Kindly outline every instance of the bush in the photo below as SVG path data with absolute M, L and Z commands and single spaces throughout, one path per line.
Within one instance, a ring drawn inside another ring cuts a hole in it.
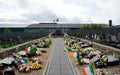
M 90 25 L 85 25 L 79 28 L 82 29 L 96 29 L 103 28 L 102 24 L 88 24 Z

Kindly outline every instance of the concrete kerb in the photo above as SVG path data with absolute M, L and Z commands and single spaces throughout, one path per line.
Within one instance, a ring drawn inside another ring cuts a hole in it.
M 73 64 L 73 63 L 68 55 L 68 52 L 65 53 L 66 53 L 70 63 L 73 70 L 74 70 L 74 75 L 76 71 L 77 75 L 81 75 L 80 72 L 78 71 L 78 68 L 76 67 L 76 65 Z M 63 41 L 64 42 L 64 41 Z M 65 46 L 64 47 L 65 47 Z M 74 69 L 75 69 L 75 70 Z
M 81 75 L 80 72 L 79 73 L 77 66 L 76 68 L 76 64 L 75 66 L 68 55 L 68 53 L 66 53 L 67 55 L 72 68 L 72 69 L 76 69 L 72 71 L 74 71 L 74 75 L 76 75 L 77 72 L 77 75 Z

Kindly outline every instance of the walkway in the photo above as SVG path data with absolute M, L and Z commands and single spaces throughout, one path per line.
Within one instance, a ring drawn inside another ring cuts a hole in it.
M 61 38 L 57 38 L 55 42 L 55 43 L 52 54 L 50 59 L 48 68 L 47 69 L 46 75 L 76 75 L 75 70 L 73 68 L 72 64 L 70 63 L 70 59 L 66 53 L 67 52 L 62 51 L 64 50 L 64 46 L 63 42 Z

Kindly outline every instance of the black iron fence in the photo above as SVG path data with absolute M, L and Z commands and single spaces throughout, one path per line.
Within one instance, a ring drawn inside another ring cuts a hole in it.
M 68 35 L 81 37 L 82 38 L 87 39 L 89 40 L 98 42 L 104 44 L 116 46 L 118 45 L 119 48 L 120 42 L 120 28 L 108 28 L 92 29 L 88 29 L 72 28 L 67 27 L 65 28 L 60 28 L 59 29 L 66 33 L 68 33 Z M 0 28 L 0 45 L 1 43 L 3 44 L 7 44 L 5 43 L 16 41 L 17 43 L 21 43 L 19 42 L 30 39 L 32 40 L 35 39 L 45 36 L 46 36 L 50 33 L 55 31 L 57 29 L 59 28 L 7 28 L 8 29 L 3 28 Z

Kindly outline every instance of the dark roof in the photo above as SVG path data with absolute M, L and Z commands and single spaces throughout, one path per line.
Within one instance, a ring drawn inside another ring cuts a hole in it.
M 40 23 L 36 24 L 32 24 L 26 27 L 29 28 L 41 28 L 39 27 L 46 28 L 59 28 L 57 27 L 64 28 L 68 28 L 66 27 L 73 28 L 79 28 L 84 25 L 89 25 L 87 24 L 69 24 L 65 23 L 61 24 L 53 23 Z M 108 25 L 105 24 L 101 24 L 106 27 Z
M 20 27 L 23 28 L 42 28 L 40 27 L 45 28 L 59 28 L 57 27 L 64 28 L 81 28 L 79 27 L 86 25 L 90 25 L 88 24 L 74 24 L 70 23 L 72 24 L 68 23 L 39 23 L 37 24 L 0 24 L 0 28 L 9 28 L 7 27 L 12 28 Z M 108 25 L 105 24 L 101 24 L 106 27 Z
M 68 27 L 71 28 L 78 28 L 79 26 L 79 29 L 82 24 L 56 24 L 52 23 L 48 24 L 49 23 L 43 24 L 44 23 L 40 24 L 32 24 L 27 27 L 30 28 L 36 28 L 40 27 L 47 28 L 59 28 L 57 27 L 64 28 Z

